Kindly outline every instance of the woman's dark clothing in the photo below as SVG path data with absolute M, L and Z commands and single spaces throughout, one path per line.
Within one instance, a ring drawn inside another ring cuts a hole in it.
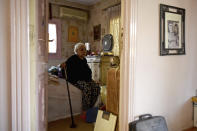
M 70 82 L 82 91 L 82 107 L 84 111 L 94 106 L 95 103 L 100 93 L 100 89 L 99 85 L 95 83 L 92 79 L 92 72 L 87 63 L 87 60 L 84 58 L 83 60 L 78 57 L 77 55 L 72 55 L 66 62 L 67 80 Z
M 78 81 L 80 80 L 81 81 L 85 81 L 87 82 L 92 80 L 92 74 L 91 70 L 88 65 L 87 62 L 88 61 L 84 58 L 83 60 L 78 57 L 77 55 L 75 55 L 71 56 L 66 62 L 67 72 L 67 80 L 73 84 L 74 84 Z

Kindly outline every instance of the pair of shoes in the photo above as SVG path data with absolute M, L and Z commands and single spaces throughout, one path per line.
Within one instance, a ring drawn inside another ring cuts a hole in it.
M 86 112 L 83 112 L 80 116 L 81 119 L 85 121 L 86 121 Z

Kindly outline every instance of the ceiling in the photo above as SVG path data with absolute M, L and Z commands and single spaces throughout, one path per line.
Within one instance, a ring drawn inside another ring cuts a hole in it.
M 85 5 L 92 5 L 100 1 L 101 0 L 66 0 L 68 1 L 76 3 L 79 3 Z

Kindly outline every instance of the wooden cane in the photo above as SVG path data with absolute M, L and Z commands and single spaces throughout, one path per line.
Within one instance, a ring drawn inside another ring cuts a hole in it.
M 66 67 L 64 67 L 65 75 L 65 77 L 67 88 L 69 101 L 70 109 L 71 118 L 72 122 L 70 126 L 70 128 L 76 128 L 76 124 L 74 123 L 74 119 L 72 110 L 72 106 L 71 102 L 70 95 L 69 87 L 67 79 Z

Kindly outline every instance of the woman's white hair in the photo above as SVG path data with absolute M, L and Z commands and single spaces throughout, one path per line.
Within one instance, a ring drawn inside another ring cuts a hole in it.
M 77 54 L 77 49 L 78 51 L 79 47 L 84 46 L 86 45 L 83 43 L 77 43 L 76 45 L 75 43 L 74 49 L 74 53 Z

